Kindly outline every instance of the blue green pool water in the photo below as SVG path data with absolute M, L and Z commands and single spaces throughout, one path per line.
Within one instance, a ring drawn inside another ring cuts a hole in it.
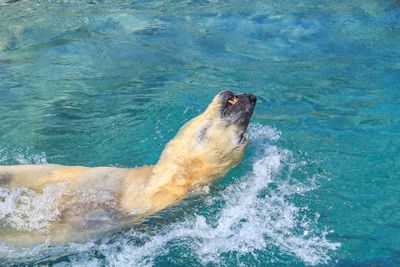
M 227 89 L 256 94 L 258 101 L 250 131 L 251 142 L 243 162 L 211 187 L 209 194 L 196 193 L 179 205 L 140 225 L 93 242 L 50 247 L 45 245 L 21 249 L 0 245 L 0 259 L 3 264 L 13 263 L 106 266 L 266 266 L 334 265 L 339 266 L 400 266 L 400 4 L 394 0 L 326 1 L 75 1 L 0 1 L 0 164 L 52 163 L 94 166 L 137 166 L 154 164 L 167 141 L 171 139 L 183 123 L 201 112 L 217 92 Z M 0 206 L 0 221 L 13 215 L 13 210 L 3 202 Z M 38 196 L 37 202 L 46 205 L 46 196 Z

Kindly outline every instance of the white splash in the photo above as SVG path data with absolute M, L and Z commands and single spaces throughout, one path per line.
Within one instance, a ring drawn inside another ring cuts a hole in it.
M 26 188 L 8 189 L 0 187 L 0 222 L 3 227 L 6 226 L 22 231 L 35 231 L 41 233 L 46 233 L 51 222 L 56 220 L 60 213 L 57 203 L 62 196 L 64 191 L 64 185 L 58 185 L 56 186 L 48 186 L 44 188 L 43 193 L 38 194 Z
M 43 164 L 47 163 L 47 161 L 45 153 L 37 154 L 32 153 L 28 150 L 18 149 L 14 149 L 6 147 L 2 147 L 4 148 L 0 148 L 0 164 L 7 164 L 11 163 L 22 164 Z

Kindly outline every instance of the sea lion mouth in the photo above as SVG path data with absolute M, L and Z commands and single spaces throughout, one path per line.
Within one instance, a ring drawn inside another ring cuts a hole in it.
M 235 105 L 237 103 L 238 97 L 236 96 L 235 95 L 232 99 L 228 100 L 228 103 L 232 105 Z
M 220 93 L 221 109 L 221 118 L 224 120 L 237 125 L 242 128 L 243 132 L 245 132 L 249 123 L 255 107 L 257 99 L 254 95 L 246 93 L 242 93 L 237 95 L 230 91 L 225 91 Z

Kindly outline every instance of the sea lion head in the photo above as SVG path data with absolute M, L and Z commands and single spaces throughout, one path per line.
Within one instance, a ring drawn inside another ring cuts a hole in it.
M 216 96 L 208 108 L 215 109 L 219 114 L 221 120 L 226 122 L 227 125 L 232 125 L 236 126 L 239 137 L 239 142 L 242 143 L 247 142 L 247 129 L 255 107 L 257 99 L 253 94 L 245 93 L 241 93 L 236 95 L 231 91 L 223 91 Z
M 179 131 L 175 137 L 166 146 L 155 169 L 156 173 L 161 176 L 167 172 L 175 171 L 181 173 L 180 177 L 186 182 L 190 181 L 194 184 L 203 184 L 215 178 L 223 176 L 227 171 L 238 164 L 243 156 L 248 140 L 247 129 L 255 107 L 257 98 L 253 95 L 248 93 L 235 94 L 230 91 L 223 91 L 216 95 L 203 113 L 194 118 L 185 124 Z

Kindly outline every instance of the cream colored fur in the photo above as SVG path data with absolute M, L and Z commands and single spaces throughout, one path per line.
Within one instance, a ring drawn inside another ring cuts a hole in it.
M 236 125 L 220 119 L 220 99 L 217 95 L 208 107 L 206 111 L 185 124 L 171 141 L 166 146 L 156 165 L 139 168 L 129 168 L 64 166 L 49 164 L 37 165 L 0 166 L 0 186 L 10 189 L 24 187 L 41 194 L 46 187 L 53 186 L 63 186 L 65 193 L 55 205 L 59 206 L 60 214 L 45 231 L 25 230 L 15 230 L 12 226 L 0 231 L 0 241 L 21 244 L 28 244 L 34 242 L 42 242 L 47 239 L 55 242 L 72 241 L 81 241 L 94 236 L 95 234 L 137 221 L 176 203 L 186 196 L 189 192 L 200 186 L 205 185 L 222 176 L 229 170 L 240 162 L 247 144 L 238 142 L 238 129 Z M 120 222 L 103 226 L 86 227 L 82 226 L 82 221 L 87 220 L 95 210 L 103 212 L 110 209 L 117 213 L 123 218 Z M 87 199 L 85 203 L 76 195 L 83 190 L 90 190 L 98 192 L 105 192 L 111 196 L 113 200 L 111 204 L 106 201 L 102 203 L 95 203 L 98 199 Z

